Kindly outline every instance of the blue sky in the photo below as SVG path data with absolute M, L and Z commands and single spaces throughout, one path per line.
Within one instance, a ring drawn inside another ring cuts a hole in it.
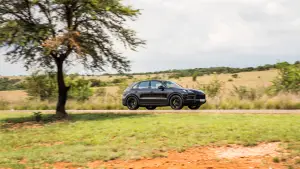
M 120 49 L 132 62 L 132 72 L 139 72 L 202 67 L 225 66 L 241 67 L 254 66 L 283 61 L 293 62 L 300 59 L 300 1 L 294 0 L 190 0 L 186 1 L 180 0 L 126 0 L 127 3 L 137 8 L 143 9 L 142 14 L 136 22 L 128 24 L 138 32 L 139 36 L 147 41 L 147 45 L 136 52 L 126 51 Z M 0 53 L 0 75 L 13 75 L 28 74 L 21 64 L 11 64 L 4 62 L 3 49 Z M 68 68 L 69 72 L 87 73 L 81 66 L 80 66 Z M 107 72 L 113 72 L 111 68 L 107 68 Z

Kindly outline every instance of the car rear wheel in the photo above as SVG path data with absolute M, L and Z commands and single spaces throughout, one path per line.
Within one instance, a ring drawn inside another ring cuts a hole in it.
M 147 111 L 148 110 L 152 110 L 156 109 L 156 106 L 146 106 Z
M 128 109 L 133 110 L 137 110 L 139 107 L 138 103 L 138 99 L 135 97 L 130 97 L 127 99 L 127 103 L 126 101 Z
M 175 110 L 179 110 L 183 108 L 183 101 L 181 97 L 177 95 L 173 96 L 170 98 L 170 104 L 171 108 Z
M 188 108 L 192 110 L 196 110 L 200 108 L 201 105 L 199 104 L 195 104 L 193 105 L 189 105 Z

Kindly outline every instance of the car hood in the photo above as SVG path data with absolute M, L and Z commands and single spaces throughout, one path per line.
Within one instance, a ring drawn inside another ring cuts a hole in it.
M 201 90 L 190 89 L 184 88 L 174 88 L 172 89 L 177 89 L 178 91 L 178 89 L 182 90 L 186 90 L 195 94 L 201 95 L 205 95 L 205 92 Z
M 188 90 L 196 94 L 203 95 L 205 95 L 205 93 L 201 90 L 189 89 L 185 89 Z

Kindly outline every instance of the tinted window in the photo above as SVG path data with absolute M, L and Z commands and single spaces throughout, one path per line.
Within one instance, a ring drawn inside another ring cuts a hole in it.
M 183 88 L 181 86 L 173 82 L 169 81 L 164 81 L 164 85 L 168 88 Z
M 138 87 L 140 89 L 145 89 L 149 87 L 149 81 L 144 81 L 146 82 L 141 82 Z
M 158 87 L 163 85 L 161 82 L 157 81 L 151 81 L 151 89 L 158 89 Z
M 138 84 L 136 84 L 131 88 L 136 89 L 138 88 Z

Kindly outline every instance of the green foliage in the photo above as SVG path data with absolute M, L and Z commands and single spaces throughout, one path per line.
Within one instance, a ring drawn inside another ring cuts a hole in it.
M 195 81 L 197 80 L 198 72 L 195 71 L 192 76 L 192 80 Z
M 233 79 L 234 78 L 238 78 L 239 77 L 238 74 L 232 74 Z
M 40 112 L 33 112 L 33 116 L 36 122 L 40 122 L 42 119 L 42 113 Z
M 58 89 L 56 81 L 56 75 L 53 73 L 45 73 L 41 74 L 38 72 L 34 72 L 31 76 L 27 77 L 24 83 L 25 84 L 25 88 L 28 94 L 32 98 L 37 98 L 43 101 L 44 100 L 52 100 L 57 98 L 57 93 Z M 81 101 L 87 100 L 91 95 L 92 97 L 91 83 L 87 80 L 84 79 L 77 75 L 66 76 L 66 84 L 71 86 L 71 88 L 69 92 L 69 98 Z
M 273 160 L 274 163 L 279 163 L 280 161 L 280 159 L 278 157 L 274 157 Z
M 181 77 L 184 77 L 179 74 L 172 74 L 168 77 L 171 79 L 171 78 L 178 79 Z
M 290 64 L 286 62 L 282 62 L 277 64 L 276 67 L 279 71 L 279 75 L 272 81 L 273 84 L 269 90 L 269 91 L 272 95 L 272 93 L 284 92 L 299 93 L 300 91 L 300 64 Z
M 216 67 L 204 68 L 186 69 L 179 70 L 177 69 L 162 71 L 152 72 L 138 73 L 134 73 L 131 75 L 136 75 L 155 74 L 160 74 L 171 73 L 170 78 L 174 78 L 177 79 L 181 77 L 186 77 L 193 76 L 193 75 L 196 71 L 199 77 L 200 76 L 214 74 L 230 74 L 234 74 L 242 72 L 261 71 L 269 70 L 275 68 L 275 65 L 273 65 L 267 64 L 267 65 L 255 67 L 240 68 L 224 67 Z
M 119 71 L 126 71 L 130 68 L 128 60 L 115 50 L 116 39 L 132 50 L 136 50 L 138 46 L 145 44 L 145 42 L 137 37 L 135 31 L 127 27 L 127 21 L 135 19 L 140 15 L 140 11 L 128 5 L 122 4 L 122 1 L 110 0 L 103 1 L 91 0 L 53 0 L 55 1 L 41 0 L 15 1 L 8 0 L 1 0 L 0 7 L 0 48 L 9 46 L 11 50 L 6 53 L 9 61 L 25 60 L 25 67 L 37 66 L 51 68 L 58 63 L 71 64 L 72 60 L 67 58 L 71 54 L 88 69 L 103 70 L 103 67 L 109 65 Z
M 221 91 L 223 86 L 223 82 L 220 81 L 217 77 L 218 76 L 215 76 L 212 81 L 211 81 L 207 84 L 199 84 L 199 89 L 204 90 L 205 93 L 210 97 L 215 97 L 220 94 Z
M 0 78 L 0 91 L 15 90 L 20 90 L 24 89 L 24 87 L 20 79 L 14 79 L 4 78 Z
M 115 78 L 117 79 L 114 79 L 110 82 L 113 84 L 117 84 L 122 83 L 127 80 L 123 78 Z
M 233 86 L 233 91 L 231 91 L 231 95 L 236 96 L 240 99 L 242 100 L 243 99 L 255 100 L 261 97 L 264 92 L 262 91 L 261 93 L 258 89 L 252 88 L 248 88 L 245 86 L 238 86 L 238 87 L 234 85 Z
M 43 101 L 44 100 L 52 100 L 57 98 L 57 92 L 58 90 L 56 82 L 56 76 L 55 74 L 50 72 L 46 73 L 34 72 L 32 75 L 26 78 L 24 83 L 25 89 L 28 94 L 31 98 L 37 98 Z
M 78 101 L 84 101 L 89 99 L 89 97 L 93 95 L 91 87 L 91 83 L 89 81 L 79 77 L 72 78 L 68 77 L 66 79 L 66 84 L 69 86 L 71 86 L 71 89 L 69 91 L 69 98 L 74 99 Z

